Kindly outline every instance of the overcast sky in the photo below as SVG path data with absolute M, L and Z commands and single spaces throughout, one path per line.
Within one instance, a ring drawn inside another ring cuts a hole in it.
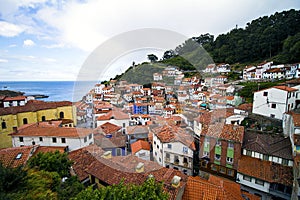
M 124 32 L 144 28 L 157 28 L 171 30 L 189 37 L 207 33 L 217 35 L 228 31 L 236 26 L 245 27 L 246 23 L 261 16 L 268 15 L 285 10 L 300 8 L 300 0 L 190 0 L 154 0 L 150 1 L 142 0 L 72 0 L 68 1 L 60 0 L 0 0 L 0 81 L 29 80 L 76 80 L 79 71 L 84 62 L 91 52 L 105 41 Z M 136 61 L 146 60 L 146 55 L 137 54 Z M 124 68 L 127 62 L 114 60 Z

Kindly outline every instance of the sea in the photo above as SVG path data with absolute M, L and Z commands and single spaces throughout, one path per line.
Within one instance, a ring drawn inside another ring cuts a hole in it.
M 75 102 L 81 100 L 83 96 L 91 90 L 94 84 L 93 82 L 85 82 L 65 81 L 0 81 L 0 90 L 9 90 L 23 92 L 25 96 L 36 95 L 43 95 L 50 96 L 47 98 L 43 98 L 38 100 L 49 101 L 70 101 Z

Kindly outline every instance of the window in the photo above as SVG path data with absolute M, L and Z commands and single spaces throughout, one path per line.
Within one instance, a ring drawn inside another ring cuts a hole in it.
M 221 159 L 221 155 L 219 154 L 215 154 L 215 159 L 219 161 Z
M 66 139 L 65 138 L 61 138 L 61 143 L 66 143 Z
M 122 154 L 122 149 L 121 148 L 117 148 L 116 151 L 117 156 L 121 156 Z
M 270 114 L 271 119 L 272 118 L 275 118 L 275 115 L 274 114 Z
M 23 124 L 28 124 L 28 119 L 27 118 L 23 118 Z
M 248 150 L 246 150 L 246 155 L 248 156 L 252 156 L 252 151 Z
M 220 173 L 225 174 L 226 174 L 226 170 L 225 167 L 220 167 L 220 170 L 219 168 Z
M 168 153 L 166 153 L 166 159 L 169 160 L 170 158 L 170 154 Z
M 217 140 L 216 142 L 216 146 L 221 146 L 221 140 Z
M 252 178 L 250 176 L 244 175 L 243 178 L 243 180 L 250 181 L 250 183 Z
M 292 110 L 294 106 L 294 105 L 292 102 L 291 107 Z
M 157 152 L 155 152 L 155 156 L 157 156 Z
M 55 143 L 57 142 L 57 138 L 53 137 L 55 138 L 52 138 L 52 142 Z
M 213 164 L 211 166 L 211 170 L 216 171 L 217 171 L 217 166 Z
M 234 143 L 230 142 L 228 142 L 228 148 L 234 148 Z
M 154 141 L 154 145 L 156 145 L 156 141 Z
M 233 158 L 229 157 L 227 157 L 226 160 L 228 163 L 233 163 Z
M 227 175 L 232 176 L 234 176 L 234 171 L 230 169 L 227 170 Z
M 44 116 L 43 115 L 41 119 L 43 120 L 41 121 L 46 121 L 46 117 Z
M 87 141 L 87 137 L 84 137 L 84 143 L 88 142 Z
M 271 104 L 271 108 L 276 109 L 276 104 L 272 103 L 274 104 Z
M 172 144 L 168 144 L 167 147 L 168 149 L 172 149 Z
M 269 156 L 267 155 L 263 155 L 263 160 L 269 161 Z
M 43 139 L 42 137 L 41 137 L 39 137 L 39 141 L 41 141 L 42 143 Z
M 17 160 L 21 159 L 22 155 L 22 153 L 18 153 L 15 159 Z
M 7 127 L 6 122 L 2 122 L 1 125 L 2 129 L 6 129 Z
M 22 142 L 24 142 L 23 137 L 19 137 L 19 141 Z
M 159 162 L 161 162 L 161 158 L 159 156 Z
M 282 159 L 282 165 L 288 165 L 288 160 L 286 159 Z
M 209 152 L 205 151 L 204 150 L 203 155 L 208 157 L 209 156 Z
M 256 184 L 264 186 L 262 185 L 264 185 L 264 181 L 260 180 L 261 179 L 256 179 L 255 182 Z
M 143 153 L 139 153 L 139 157 L 143 157 L 147 155 L 146 154 L 144 151 Z
M 178 156 L 175 156 L 174 159 L 174 163 L 177 164 L 179 163 L 179 159 Z
M 64 117 L 64 112 L 60 112 L 59 115 L 60 119 L 63 119 Z
M 92 134 L 90 134 L 89 137 L 89 139 L 92 139 Z
M 268 92 L 263 92 L 263 96 L 268 96 Z
M 183 153 L 187 154 L 188 152 L 188 148 L 187 147 L 183 147 Z

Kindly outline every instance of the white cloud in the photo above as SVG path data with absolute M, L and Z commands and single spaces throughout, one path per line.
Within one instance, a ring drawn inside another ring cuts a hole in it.
M 11 37 L 17 36 L 18 35 L 24 31 L 22 27 L 20 26 L 18 26 L 14 24 L 3 21 L 0 21 L 0 36 Z
M 28 39 L 26 40 L 24 40 L 23 45 L 24 47 L 28 47 L 36 45 L 35 44 L 32 40 Z
M 9 61 L 6 59 L 0 59 L 0 63 L 7 63 Z

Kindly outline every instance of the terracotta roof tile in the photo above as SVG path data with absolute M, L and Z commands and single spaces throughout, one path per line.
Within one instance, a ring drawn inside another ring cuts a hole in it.
M 220 123 L 216 123 L 208 126 L 204 126 L 202 130 L 201 135 L 207 136 L 215 138 L 223 139 L 229 141 L 233 141 L 241 143 L 243 142 L 244 132 L 244 128 L 245 127 L 236 125 Z
M 11 167 L 13 168 L 26 165 L 27 162 L 33 152 L 35 151 L 35 147 L 33 146 L 25 146 L 23 147 L 16 147 L 0 149 L 0 162 L 6 167 Z
M 6 101 L 21 101 L 26 99 L 26 96 L 17 96 L 15 97 L 7 97 L 3 100 Z
M 71 161 L 73 161 L 72 167 L 75 173 L 78 177 L 81 182 L 89 177 L 85 170 L 92 163 L 97 160 L 97 157 L 100 157 L 104 152 L 101 148 L 95 145 L 89 145 L 89 146 L 73 151 L 71 151 L 68 155 L 68 156 Z
M 211 176 L 209 180 L 206 180 L 199 177 L 195 177 L 189 176 L 188 180 L 184 193 L 182 200 L 200 200 L 198 199 L 206 200 L 219 200 L 223 199 L 238 200 L 243 200 L 242 195 L 240 188 L 240 187 L 237 183 L 223 179 L 221 179 L 216 177 L 212 179 Z
M 134 154 L 139 151 L 142 150 L 146 150 L 150 151 L 150 146 L 149 142 L 143 140 L 139 140 L 131 144 L 131 148 L 132 154 Z
M 238 164 L 238 172 L 250 176 L 266 181 L 270 183 L 280 183 L 284 185 L 291 186 L 292 186 L 293 182 L 293 168 L 291 167 L 285 166 L 275 163 L 272 162 L 246 156 L 242 156 L 239 161 Z
M 154 135 L 155 134 L 157 136 L 162 143 L 179 142 L 180 142 L 189 147 L 190 149 L 195 150 L 195 145 L 193 136 L 186 131 L 182 128 L 174 125 L 163 125 L 165 126 L 160 126 L 156 128 L 152 129 Z
M 51 109 L 58 108 L 56 107 L 72 106 L 72 102 L 67 101 L 55 102 L 47 102 L 34 100 L 30 100 L 23 106 L 19 106 L 3 108 L 0 108 L 0 115 L 14 114 L 26 112 L 35 112 L 40 110 Z
M 273 88 L 279 89 L 282 90 L 289 92 L 299 91 L 298 90 L 298 89 L 285 86 L 274 86 Z
M 67 146 L 63 147 L 59 146 L 61 147 L 57 146 L 39 146 L 36 148 L 36 152 L 35 150 L 34 155 L 38 154 L 39 153 L 44 153 L 51 152 L 60 151 L 58 152 L 62 153 L 66 152 L 67 148 Z

